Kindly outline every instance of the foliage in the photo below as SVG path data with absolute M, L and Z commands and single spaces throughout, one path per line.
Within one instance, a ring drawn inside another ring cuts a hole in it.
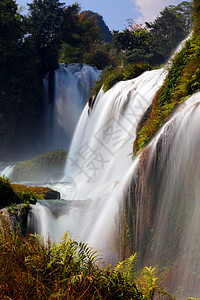
M 86 64 L 88 64 L 95 65 L 99 70 L 103 70 L 106 67 L 111 65 L 115 65 L 116 61 L 116 59 L 114 55 L 113 50 L 109 44 L 101 43 L 98 42 L 91 45 L 90 51 L 86 52 L 83 56 L 83 59 Z
M 172 52 L 180 42 L 187 36 L 191 29 L 192 23 L 192 3 L 184 1 L 177 6 L 170 5 L 170 6 L 165 8 L 155 20 L 154 22 L 150 23 L 146 23 L 148 29 L 143 29 L 139 28 L 138 30 L 134 31 L 127 29 L 121 32 L 117 31 L 114 31 L 113 42 L 114 48 L 118 49 L 118 53 L 123 51 L 123 63 L 134 63 L 144 61 L 146 61 L 153 65 L 157 65 L 163 63 L 168 59 Z
M 7 206 L 8 206 L 12 203 L 20 203 L 20 199 L 19 198 L 13 190 L 10 183 L 8 178 L 4 177 L 0 177 L 0 208 Z
M 14 1 L 10 0 L 2 0 L 0 3 L 0 54 L 1 60 L 5 60 L 12 50 L 12 46 L 15 46 L 15 44 L 21 36 L 21 32 L 20 34 L 21 29 L 20 16 L 17 12 L 17 5 Z
M 182 2 L 176 6 L 172 5 L 169 6 L 173 11 L 174 12 L 179 15 L 183 20 L 184 18 L 185 25 L 185 29 L 187 32 L 191 30 L 193 26 L 194 20 L 193 15 L 194 3 L 192 2 L 184 1 Z
M 12 176 L 13 180 L 18 182 L 25 181 L 42 181 L 46 179 L 50 175 L 63 172 L 67 156 L 67 151 L 57 150 L 59 151 L 53 151 L 38 155 L 32 159 L 18 164 L 14 168 Z
M 193 0 L 194 10 L 194 30 L 197 35 L 198 35 L 198 34 L 200 27 L 200 4 L 198 0 Z
M 40 95 L 40 85 L 37 76 L 37 71 L 35 65 L 36 55 L 34 47 L 30 42 L 24 39 L 24 24 L 23 19 L 17 11 L 17 6 L 14 0 L 6 0 L 0 2 L 0 63 L 1 67 L 0 72 L 0 109 L 1 113 L 0 120 L 0 131 L 1 135 L 0 142 L 0 154 L 6 156 L 9 148 L 11 148 L 14 153 L 17 150 L 16 145 L 19 141 L 19 136 L 26 132 L 26 128 L 30 128 L 31 123 L 34 121 L 34 114 L 38 109 L 37 102 Z M 30 138 L 32 138 L 30 131 L 29 133 Z M 29 118 L 25 117 L 29 114 Z M 27 142 L 30 140 L 27 137 Z
M 24 185 L 16 184 L 11 184 L 12 187 L 14 191 L 18 196 L 23 195 L 31 195 L 35 197 L 33 198 L 40 199 L 45 199 L 46 195 L 47 192 L 52 190 L 46 187 L 33 187 L 35 186 L 29 187 Z M 30 203 L 33 204 L 35 203 Z
M 12 204 L 26 203 L 31 204 L 35 204 L 37 200 L 35 196 L 31 191 L 21 192 L 14 190 L 11 185 L 8 178 L 4 177 L 0 177 L 0 208 L 6 207 L 11 205 Z
M 83 14 L 85 14 L 86 13 L 88 17 L 92 17 L 91 16 L 96 20 L 96 24 L 100 29 L 100 40 L 105 43 L 108 43 L 112 41 L 112 34 L 109 29 L 107 25 L 105 23 L 102 16 L 97 13 L 95 13 L 89 10 L 90 11 L 84 11 Z
M 65 299 L 136 299 L 154 299 L 148 298 L 144 286 L 144 294 L 140 288 L 141 280 L 140 284 L 131 276 L 129 271 L 133 265 L 136 256 L 134 256 L 129 259 L 123 264 L 124 270 L 121 266 L 108 270 L 108 267 L 101 269 L 97 266 L 98 258 L 96 251 L 89 247 L 87 244 L 70 239 L 66 232 L 60 244 L 55 244 L 45 243 L 41 238 L 39 239 L 32 235 L 25 237 L 21 236 L 17 231 L 13 231 L 3 219 L 1 219 L 0 244 L 1 251 L 0 254 L 0 275 L 1 279 L 0 284 L 0 296 L 3 300 L 5 297 L 13 299 L 50 299 L 54 298 Z M 174 299 L 168 295 L 168 298 L 164 297 L 159 299 Z M 153 273 L 151 277 L 154 283 L 155 282 Z
M 43 84 L 42 80 L 47 72 L 57 68 L 59 59 L 64 62 L 84 62 L 89 59 L 93 63 L 102 56 L 101 66 L 110 63 L 110 53 L 102 47 L 100 53 L 95 50 L 93 56 L 90 48 L 94 49 L 95 43 L 101 39 L 101 31 L 97 22 L 103 22 L 99 15 L 86 12 L 80 13 L 80 8 L 78 3 L 68 6 L 58 0 L 35 0 L 28 5 L 28 14 L 25 16 L 20 15 L 16 2 L 13 0 L 3 0 L 0 4 L 0 79 L 0 154 L 1 158 L 9 160 L 9 159 L 20 160 L 29 153 L 37 142 L 40 134 L 42 102 L 42 88 Z M 85 53 L 90 53 L 90 57 L 84 58 Z
M 85 11 L 81 13 L 79 6 L 72 6 L 73 10 L 72 19 L 66 18 L 63 29 L 63 41 L 60 56 L 60 62 L 65 63 L 74 63 L 78 62 L 87 63 L 87 60 L 83 57 L 89 52 L 93 53 L 94 48 L 96 51 L 98 46 L 102 41 L 101 37 L 102 33 L 100 28 L 97 24 L 97 18 L 100 16 L 97 14 L 95 14 L 90 11 Z M 71 33 L 71 39 L 68 38 L 70 31 Z M 95 66 L 97 62 L 99 61 L 95 61 Z
M 152 45 L 152 40 L 151 33 L 145 30 L 138 30 L 134 32 L 133 32 L 128 29 L 126 29 L 122 32 L 114 31 L 113 40 L 113 44 L 115 49 L 116 48 L 118 52 L 123 51 L 122 59 L 124 64 L 131 64 L 140 62 L 147 61 L 152 64 L 155 61 L 154 56 L 156 55 L 156 51 L 153 52 Z
M 153 48 L 155 48 L 158 54 L 163 55 L 164 61 L 168 59 L 172 52 L 178 45 L 189 33 L 191 29 L 188 24 L 188 15 L 185 19 L 183 14 L 180 13 L 180 4 L 179 9 L 174 6 L 170 6 L 165 8 L 156 19 L 152 24 L 146 23 L 150 29 L 150 33 L 152 37 L 153 43 Z M 184 13 L 192 12 L 192 7 L 191 3 L 188 3 L 188 10 Z
M 143 292 L 145 295 L 145 299 L 154 299 L 154 296 L 159 294 L 163 294 L 164 297 L 165 292 L 161 289 L 160 288 L 160 279 L 156 277 L 156 268 L 148 267 L 144 267 L 142 271 L 141 278 L 141 288 Z M 167 296 L 167 293 L 166 294 Z
M 28 4 L 29 8 L 29 14 L 26 19 L 27 27 L 29 35 L 28 39 L 32 40 L 36 48 L 40 63 L 40 75 L 42 79 L 47 72 L 56 68 L 57 68 L 58 58 L 58 51 L 61 41 L 61 27 L 64 21 L 64 4 L 59 2 L 59 0 L 33 0 L 34 3 Z
M 169 71 L 168 75 L 163 85 L 157 94 L 153 102 L 153 105 L 148 114 L 145 118 L 140 127 L 134 144 L 134 154 L 138 153 L 148 142 L 155 134 L 157 131 L 164 123 L 169 114 L 173 112 L 175 108 L 189 96 L 193 93 L 200 90 L 200 74 L 199 70 L 200 58 L 200 43 L 198 35 L 194 35 L 192 39 L 186 43 L 185 47 L 178 53 L 174 59 L 172 66 Z
M 100 76 L 100 78 L 97 82 L 94 88 L 92 89 L 91 94 L 96 96 L 103 84 L 103 88 L 104 92 L 105 92 L 110 89 L 113 85 L 120 81 L 132 79 L 140 75 L 144 72 L 152 69 L 152 67 L 147 63 L 139 63 L 141 64 L 125 65 L 127 66 L 117 67 L 108 67 L 103 70 Z

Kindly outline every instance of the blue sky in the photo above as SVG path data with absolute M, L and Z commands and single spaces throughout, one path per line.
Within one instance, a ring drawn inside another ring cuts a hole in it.
M 64 2 L 68 5 L 74 4 L 72 3 L 77 2 L 81 5 L 82 10 L 91 10 L 98 13 L 103 16 L 103 18 L 106 23 L 111 31 L 114 30 L 123 30 L 127 25 L 127 19 L 132 19 L 136 22 L 141 23 L 145 21 L 152 21 L 158 16 L 160 11 L 166 6 L 171 5 L 176 5 L 182 2 L 184 0 L 122 0 L 84 0 L 76 1 L 70 0 L 64 1 L 60 0 L 61 3 Z M 31 0 L 16 0 L 17 4 L 25 6 L 27 3 L 31 3 Z

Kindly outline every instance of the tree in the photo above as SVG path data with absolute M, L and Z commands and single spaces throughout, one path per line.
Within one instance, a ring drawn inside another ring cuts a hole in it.
M 61 30 L 64 20 L 64 10 L 65 8 L 64 3 L 60 3 L 59 0 L 34 0 L 32 4 L 28 4 L 29 8 L 29 15 L 26 20 L 29 35 L 29 39 L 31 39 L 35 45 L 40 61 L 40 72 L 42 79 L 47 72 L 56 68 L 58 60 L 59 54 L 59 50 L 61 42 Z
M 92 49 L 94 49 L 94 45 L 98 44 L 101 40 L 101 31 L 97 23 L 96 14 L 92 14 L 88 11 L 80 13 L 80 7 L 75 4 L 74 6 L 68 7 L 65 13 L 65 20 L 63 24 L 63 39 L 62 50 L 60 56 L 60 61 L 65 63 L 78 62 L 84 62 L 84 55 Z
M 184 28 L 186 32 L 187 35 L 190 30 L 191 32 L 191 30 L 193 26 L 193 2 L 191 2 L 183 1 L 183 2 L 177 5 L 178 6 L 172 6 L 174 5 L 169 6 L 173 11 L 176 15 L 178 15 L 183 19 L 185 24 L 184 23 Z
M 152 36 L 153 46 L 157 53 L 163 56 L 164 60 L 168 59 L 172 52 L 178 45 L 189 33 L 191 29 L 192 19 L 192 4 L 188 2 L 184 1 L 177 6 L 170 5 L 169 7 L 165 7 L 165 9 L 161 12 L 159 17 L 157 17 L 153 23 L 146 23 L 150 30 Z
M 118 53 L 123 50 L 124 54 L 124 63 L 127 64 L 147 61 L 153 64 L 154 62 L 155 50 L 154 52 L 152 37 L 149 31 L 141 29 L 137 30 L 133 32 L 127 29 L 126 29 L 122 32 L 118 32 L 114 31 L 113 42 L 114 46 L 118 51 Z
M 200 4 L 198 0 L 195 0 L 193 1 L 194 5 L 194 30 L 197 37 L 198 35 L 198 33 L 200 29 Z
M 143 29 L 139 26 L 134 26 L 139 28 L 133 32 L 133 31 L 126 29 L 122 32 L 114 31 L 113 43 L 114 47 L 117 49 L 118 53 L 123 51 L 124 63 L 133 63 L 137 62 L 146 61 L 152 64 L 157 64 L 164 63 L 168 59 L 172 52 L 177 46 L 188 34 L 191 29 L 192 19 L 192 4 L 188 2 L 184 1 L 177 6 L 171 6 L 167 7 L 161 12 L 159 17 L 156 18 L 154 22 L 150 23 L 146 22 L 147 29 Z
M 1 64 L 6 61 L 6 57 L 11 54 L 14 46 L 15 48 L 17 44 L 21 37 L 21 17 L 17 12 L 17 5 L 15 1 L 13 0 L 1 0 L 0 3 L 0 60 Z
M 35 48 L 29 39 L 26 38 L 25 26 L 23 17 L 18 13 L 15 1 L 11 0 L 2 0 L 0 3 L 0 66 L 1 64 L 0 73 L 0 153 L 1 157 L 5 156 L 12 152 L 16 153 L 21 141 L 24 137 L 25 130 L 30 140 L 26 138 L 26 143 L 30 142 L 32 136 L 30 133 L 30 126 L 34 119 L 33 117 L 38 110 L 38 104 L 40 97 L 41 86 L 38 79 L 38 73 L 36 67 L 37 56 Z
M 113 52 L 110 46 L 110 44 L 106 43 L 99 43 L 97 42 L 92 45 L 89 52 L 86 52 L 83 57 L 85 63 L 95 65 L 99 70 L 103 70 L 106 66 L 112 65 L 115 63 L 115 59 L 113 55 Z

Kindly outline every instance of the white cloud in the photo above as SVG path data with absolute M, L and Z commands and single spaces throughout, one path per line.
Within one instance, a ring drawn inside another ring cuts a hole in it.
M 171 5 L 177 5 L 183 1 L 179 0 L 138 0 L 131 0 L 137 7 L 138 12 L 142 15 L 137 19 L 137 22 L 152 21 L 154 20 L 165 7 Z

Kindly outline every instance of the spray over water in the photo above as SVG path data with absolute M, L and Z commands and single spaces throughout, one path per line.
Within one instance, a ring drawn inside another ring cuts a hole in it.
M 102 89 L 97 97 L 92 112 L 86 106 L 79 121 L 70 149 L 63 181 L 53 187 L 60 192 L 65 202 L 43 205 L 39 202 L 33 210 L 33 214 L 42 215 L 37 223 L 41 229 L 41 233 L 50 233 L 55 239 L 59 240 L 63 234 L 63 229 L 70 230 L 75 237 L 80 236 L 81 240 L 103 250 L 103 255 L 115 259 L 139 252 L 142 265 L 157 265 L 161 268 L 165 282 L 171 292 L 178 292 L 179 298 L 191 295 L 198 297 L 200 293 L 199 288 L 200 261 L 199 256 L 200 235 L 199 183 L 199 146 L 200 138 L 198 127 L 199 105 L 200 95 L 196 94 L 180 107 L 171 119 L 165 125 L 148 147 L 132 163 L 132 145 L 136 135 L 137 125 L 162 84 L 166 76 L 166 70 L 147 71 L 136 79 L 118 83 L 105 94 Z

